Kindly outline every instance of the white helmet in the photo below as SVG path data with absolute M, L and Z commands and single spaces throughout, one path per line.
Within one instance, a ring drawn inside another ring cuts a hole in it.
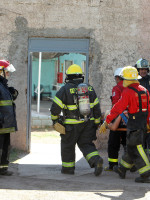
M 5 71 L 12 72 L 16 71 L 15 67 L 11 64 L 10 63 L 9 61 L 4 60 L 0 60 L 0 70 L 3 70 L 4 68 Z
M 117 68 L 114 73 L 114 78 L 116 76 L 120 76 L 121 72 L 123 68 Z

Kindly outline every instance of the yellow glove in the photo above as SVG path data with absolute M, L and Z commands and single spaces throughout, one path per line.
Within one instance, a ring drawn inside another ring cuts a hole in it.
M 106 129 L 108 128 L 108 125 L 106 121 L 104 121 L 104 123 L 100 126 L 99 133 L 101 134 L 102 133 L 106 133 Z
M 61 134 L 66 134 L 65 131 L 65 127 L 61 124 L 57 122 L 57 123 L 54 124 L 54 129 Z
M 149 134 L 150 131 L 150 127 L 148 123 L 147 125 L 147 131 Z

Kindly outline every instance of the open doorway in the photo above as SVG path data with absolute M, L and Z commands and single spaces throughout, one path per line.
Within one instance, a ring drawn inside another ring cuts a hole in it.
M 65 79 L 65 73 L 68 68 L 71 64 L 77 64 L 81 66 L 85 75 L 85 82 L 88 82 L 88 39 L 83 40 L 55 39 L 34 39 L 29 40 L 29 52 L 28 73 L 28 119 L 27 136 L 27 140 L 28 150 L 30 151 L 32 144 L 33 140 L 37 142 L 38 138 L 40 143 L 44 142 L 53 141 L 60 140 L 59 134 L 53 133 L 51 117 L 50 116 L 50 109 L 52 102 L 53 98 L 57 92 L 64 83 Z M 76 47 L 73 49 L 72 47 Z M 51 134 L 49 133 L 51 130 Z
M 31 149 L 34 143 L 45 143 L 50 143 L 55 140 L 56 143 L 56 138 L 60 139 L 58 133 L 54 133 L 52 126 L 52 123 L 50 115 L 50 110 L 53 99 L 56 93 L 61 87 L 64 83 L 65 79 L 65 73 L 69 66 L 73 64 L 79 64 L 82 68 L 82 64 L 86 62 L 86 55 L 77 53 L 58 53 L 38 52 L 32 52 L 32 69 L 31 92 Z M 85 68 L 83 68 L 84 73 Z

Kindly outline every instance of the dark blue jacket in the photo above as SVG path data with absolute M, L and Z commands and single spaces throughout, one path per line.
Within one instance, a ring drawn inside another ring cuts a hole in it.
M 146 77 L 142 77 L 142 79 L 137 80 L 141 83 L 139 84 L 146 88 L 149 92 L 150 94 L 150 76 L 148 75 L 144 76 Z
M 7 84 L 7 79 L 3 78 L 5 77 L 0 76 L 0 134 L 14 132 L 17 130 L 16 114 L 15 111 L 15 105 L 13 101 L 13 98 L 9 90 L 9 88 Z

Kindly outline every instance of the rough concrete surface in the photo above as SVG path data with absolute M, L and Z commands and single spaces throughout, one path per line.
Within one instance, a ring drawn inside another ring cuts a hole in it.
M 150 199 L 150 184 L 139 184 L 134 182 L 135 177 L 137 177 L 139 173 L 127 173 L 127 176 L 125 180 L 119 179 L 118 175 L 113 172 L 107 172 L 103 171 L 102 175 L 96 178 L 93 173 L 94 169 L 90 169 L 86 161 L 83 157 L 81 153 L 77 147 L 76 152 L 76 168 L 75 175 L 64 175 L 60 173 L 61 168 L 60 145 L 60 137 L 53 138 L 50 138 L 51 143 L 44 142 L 43 138 L 41 143 L 37 140 L 32 141 L 31 149 L 31 153 L 23 155 L 20 159 L 10 165 L 10 169 L 14 172 L 14 176 L 8 177 L 0 176 L 0 200 L 17 200 L 15 199 L 23 200 L 65 200 L 69 199 L 74 200 L 117 200 Z M 104 159 L 104 166 L 108 165 L 107 164 L 107 152 L 104 148 L 104 150 L 100 150 L 100 154 Z

